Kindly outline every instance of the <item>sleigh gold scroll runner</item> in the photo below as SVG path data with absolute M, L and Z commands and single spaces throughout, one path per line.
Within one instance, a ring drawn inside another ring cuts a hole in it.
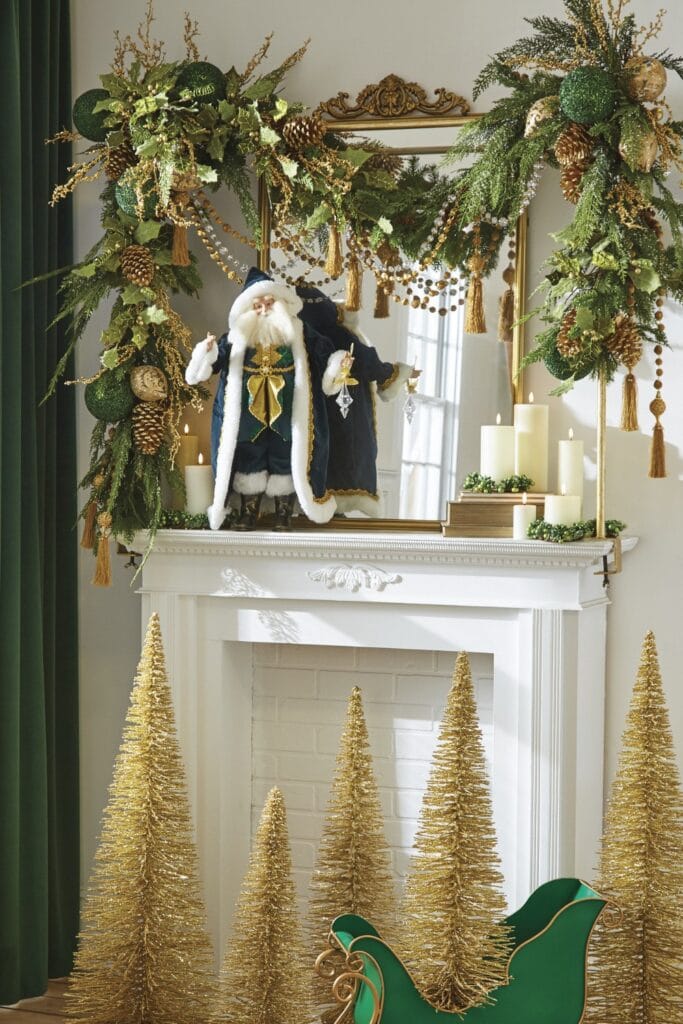
M 265 188 L 259 189 L 263 247 L 259 255 L 259 267 L 293 283 L 305 271 L 305 284 L 314 284 L 349 308 L 349 288 L 354 294 L 344 325 L 354 333 L 361 332 L 386 360 L 413 363 L 423 372 L 411 395 L 416 409 L 413 422 L 400 413 L 408 394 L 392 405 L 377 403 L 375 415 L 378 437 L 378 486 L 384 497 L 384 518 L 361 520 L 370 529 L 401 529 L 409 520 L 412 529 L 438 529 L 449 500 L 455 497 L 466 474 L 478 463 L 480 427 L 501 415 L 503 424 L 512 424 L 513 403 L 522 401 L 523 383 L 524 327 L 519 322 L 525 311 L 527 240 L 526 213 L 510 229 L 509 245 L 502 248 L 502 262 L 483 279 L 484 333 L 470 333 L 468 280 L 444 272 L 439 253 L 439 230 L 443 234 L 449 214 L 445 211 L 441 229 L 437 220 L 432 233 L 435 266 L 412 268 L 422 282 L 423 299 L 417 300 L 417 286 L 387 283 L 380 317 L 373 316 L 372 287 L 383 282 L 376 262 L 371 273 L 361 251 L 356 252 L 350 236 L 341 240 L 347 256 L 345 277 L 330 278 L 327 267 L 316 270 L 285 256 L 276 222 L 272 222 Z M 439 164 L 460 129 L 477 119 L 464 98 L 443 87 L 430 94 L 421 86 L 393 74 L 361 90 L 354 100 L 343 91 L 318 106 L 325 128 L 347 136 L 358 136 L 358 147 L 383 144 L 394 159 L 422 170 Z M 396 275 L 396 253 L 386 247 L 387 270 Z M 503 295 L 507 295 L 505 339 L 500 325 Z M 353 524 L 334 519 L 334 527 Z

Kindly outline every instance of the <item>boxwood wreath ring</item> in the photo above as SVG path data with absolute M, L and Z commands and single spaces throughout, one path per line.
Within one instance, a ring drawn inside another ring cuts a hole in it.
M 584 375 L 610 379 L 620 364 L 627 368 L 623 428 L 636 430 L 634 369 L 647 340 L 654 345 L 656 367 L 651 475 L 664 475 L 662 368 L 664 295 L 683 299 L 683 209 L 665 183 L 671 168 L 682 169 L 683 123 L 673 119 L 663 94 L 667 68 L 683 76 L 683 61 L 667 52 L 646 55 L 643 48 L 661 27 L 661 17 L 641 31 L 621 0 L 565 0 L 567 20 L 541 16 L 529 19 L 535 33 L 502 51 L 481 71 L 474 96 L 495 82 L 510 90 L 490 111 L 461 132 L 449 160 L 470 159 L 470 166 L 451 173 L 395 161 L 380 145 L 327 132 L 319 116 L 279 95 L 286 73 L 304 56 L 305 45 L 272 71 L 258 73 L 269 49 L 270 36 L 243 72 L 221 70 L 199 57 L 196 22 L 185 17 L 186 60 L 167 61 L 163 43 L 152 39 L 153 6 L 151 0 L 136 38 L 118 38 L 111 71 L 74 104 L 74 126 L 93 144 L 53 193 L 53 203 L 103 174 L 108 179 L 101 198 L 104 235 L 62 281 L 59 319 L 71 319 L 71 344 L 54 373 L 52 391 L 95 309 L 108 294 L 115 294 L 109 325 L 102 333 L 101 369 L 86 382 L 88 406 L 96 412 L 89 468 L 81 484 L 88 490 L 83 543 L 98 551 L 97 582 L 108 582 L 108 536 L 128 538 L 140 528 L 154 536 L 162 517 L 162 477 L 183 488 L 174 463 L 182 407 L 201 403 L 202 390 L 185 385 L 183 371 L 191 333 L 169 302 L 171 293 L 197 294 L 202 285 L 186 240 L 192 228 L 226 276 L 239 282 L 242 267 L 223 239 L 230 236 L 258 248 L 259 220 L 250 185 L 255 174 L 268 190 L 279 246 L 325 269 L 324 284 L 346 272 L 351 286 L 361 264 L 373 270 L 378 281 L 378 314 L 384 315 L 389 298 L 432 310 L 434 297 L 468 283 L 467 328 L 482 331 L 481 290 L 510 229 L 530 201 L 544 166 L 561 166 L 563 193 L 577 207 L 571 224 L 559 233 L 544 283 L 546 297 L 536 312 L 545 324 L 527 361 L 543 360 L 565 391 Z M 250 238 L 219 219 L 206 192 L 222 186 L 230 188 L 239 200 Z M 156 371 L 161 398 L 137 391 L 130 374 L 142 365 Z M 64 129 L 50 141 L 75 141 L 80 135 Z M 439 264 L 441 279 L 427 280 L 424 269 Z

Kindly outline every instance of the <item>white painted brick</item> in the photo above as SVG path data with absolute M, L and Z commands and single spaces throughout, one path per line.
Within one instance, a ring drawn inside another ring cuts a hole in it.
M 313 811 L 316 807 L 316 788 L 314 783 L 293 782 L 286 780 L 278 779 L 277 784 L 282 792 L 288 813 L 293 810 Z M 263 780 L 254 780 L 252 787 L 252 804 L 259 809 L 263 806 L 268 794 L 275 783 L 274 779 L 265 779 Z
M 278 769 L 278 777 L 299 781 L 328 782 L 333 777 L 334 765 L 334 758 L 328 756 L 307 754 L 287 754 L 283 753 L 277 755 Z
M 409 871 L 411 859 L 411 853 L 409 850 L 401 849 L 395 849 L 393 852 L 393 863 L 396 876 L 400 879 L 405 879 Z
M 317 751 L 326 754 L 336 754 L 338 750 L 343 727 L 343 726 L 318 726 L 317 731 Z M 370 733 L 370 747 L 373 757 L 382 756 L 388 757 L 392 755 L 394 747 L 394 741 L 393 732 L 389 729 L 373 729 Z
M 279 705 L 279 718 L 281 722 L 309 723 L 316 725 L 337 725 L 341 729 L 345 720 L 346 710 L 346 705 L 345 701 L 319 700 L 309 700 L 281 698 Z
M 316 814 L 305 812 L 292 811 L 287 816 L 289 833 L 292 839 L 303 840 L 318 843 L 322 829 L 320 817 Z
M 406 703 L 429 704 L 439 709 L 444 706 L 451 684 L 450 680 L 443 677 L 419 675 L 397 675 L 396 684 L 396 699 Z
M 296 723 L 286 723 L 264 722 L 254 721 L 252 737 L 255 750 L 266 751 L 315 752 L 315 732 L 309 726 Z
M 252 770 L 254 778 L 261 779 L 277 779 L 277 768 L 275 755 L 259 751 L 254 751 L 252 755 Z
M 304 668 L 319 669 L 321 664 L 330 665 L 341 668 L 353 668 L 356 663 L 356 648 L 327 646 L 323 648 L 303 645 L 280 645 L 279 656 L 281 666 L 288 668 Z
M 469 653 L 470 666 L 473 678 L 483 675 L 491 676 L 493 673 L 493 655 L 482 653 Z M 454 670 L 457 651 L 447 652 L 442 651 L 437 653 L 437 672 L 452 676 Z
M 316 849 L 315 843 L 292 839 L 290 844 L 292 856 L 292 862 L 300 869 L 312 870 L 314 866 Z
M 395 734 L 395 747 L 397 759 L 423 760 L 430 761 L 433 756 L 434 750 L 437 740 L 437 735 L 434 731 L 429 733 L 401 731 Z
M 417 828 L 417 821 L 412 819 L 391 819 L 385 822 L 385 835 L 390 846 L 396 849 L 408 849 L 412 848 L 414 838 Z
M 276 698 L 270 697 L 254 696 L 252 704 L 252 722 L 263 721 L 276 721 L 278 717 L 278 702 Z
M 280 645 L 274 644 L 254 644 L 252 649 L 253 655 L 253 664 L 255 667 L 260 666 L 274 667 L 278 665 Z
M 421 811 L 423 799 L 423 792 L 419 790 L 393 790 L 393 812 L 396 817 L 401 818 L 409 818 L 418 819 Z
M 424 790 L 428 781 L 430 766 L 429 762 L 415 761 L 406 761 L 396 760 L 394 769 L 395 785 L 398 788 Z
M 321 670 L 318 675 L 318 693 L 321 698 L 327 698 L 348 700 L 350 693 L 356 685 L 361 689 L 364 703 L 370 700 L 382 702 L 394 700 L 394 675 L 383 673 L 365 673 L 355 670 Z
M 426 705 L 412 705 L 397 703 L 386 703 L 366 702 L 364 707 L 366 720 L 369 728 L 415 729 L 427 731 L 431 731 L 433 723 L 432 708 Z
M 257 667 L 254 671 L 253 687 L 255 695 L 276 697 L 280 696 L 314 698 L 316 694 L 315 672 L 311 670 Z

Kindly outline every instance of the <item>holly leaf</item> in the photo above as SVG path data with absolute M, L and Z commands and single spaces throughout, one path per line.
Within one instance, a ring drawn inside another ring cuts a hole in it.
M 312 230 L 326 223 L 332 215 L 332 210 L 326 202 L 323 202 L 310 214 L 305 225 L 307 230 Z
M 629 277 L 637 289 L 650 294 L 655 291 L 660 287 L 661 281 L 660 277 L 656 270 L 651 266 L 635 266 L 629 272 Z
M 280 135 L 271 128 L 267 126 L 261 126 L 259 135 L 261 141 L 264 145 L 275 146 L 280 140 Z
M 116 348 L 110 348 L 101 355 L 100 360 L 102 366 L 109 370 L 113 370 L 118 366 L 119 358 Z
M 122 301 L 124 305 L 134 305 L 145 301 L 145 297 L 143 289 L 133 284 L 129 284 L 122 290 L 121 295 Z
M 256 100 L 264 99 L 272 94 L 279 80 L 271 74 L 259 78 L 244 90 L 244 95 L 247 99 Z
M 72 274 L 75 276 L 85 278 L 91 278 L 97 273 L 97 263 L 90 263 L 84 264 L 73 269 Z
M 289 108 L 289 105 L 285 99 L 278 97 L 275 104 L 275 110 L 273 114 L 274 121 L 280 120 L 287 112 Z
M 157 238 L 160 232 L 162 225 L 161 221 L 151 220 L 138 222 L 135 232 L 135 239 L 138 244 L 143 245 Z
M 218 104 L 218 110 L 221 117 L 225 122 L 230 122 L 234 119 L 236 111 L 235 106 L 224 99 L 221 99 Z
M 201 182 L 208 183 L 217 182 L 218 178 L 217 171 L 208 165 L 202 164 L 197 164 L 197 173 Z
M 236 95 L 239 91 L 241 81 L 241 77 L 233 66 L 225 73 L 226 94 L 227 96 Z
M 582 331 L 588 330 L 592 330 L 594 326 L 594 316 L 590 309 L 583 307 L 578 307 L 576 310 L 576 316 L 575 323 L 577 328 Z
M 291 179 L 295 179 L 299 166 L 298 162 L 286 156 L 281 156 L 278 158 L 281 166 L 286 176 Z
M 161 147 L 159 142 L 156 137 L 151 137 L 136 147 L 136 154 L 144 158 L 155 156 L 159 151 Z
M 140 325 L 134 325 L 132 332 L 132 341 L 136 348 L 141 349 L 145 347 L 148 337 L 147 331 Z
M 360 167 L 373 155 L 369 152 L 361 149 L 348 148 L 343 151 L 343 158 L 355 167 Z
M 225 138 L 222 132 L 219 131 L 212 134 L 207 147 L 208 154 L 214 159 L 219 162 L 223 160 L 226 142 Z
M 393 233 L 393 225 L 386 217 L 382 216 L 377 220 L 377 225 L 384 233 L 388 235 Z
M 111 111 L 120 112 L 124 106 L 120 99 L 110 98 L 101 100 L 96 103 L 92 109 L 93 114 L 105 111 Z
M 156 304 L 152 304 L 142 311 L 141 317 L 144 323 L 149 324 L 161 324 L 168 320 L 168 315 L 164 310 L 156 306 Z

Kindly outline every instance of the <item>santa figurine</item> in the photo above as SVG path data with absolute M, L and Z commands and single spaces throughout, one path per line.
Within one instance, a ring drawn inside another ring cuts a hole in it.
M 214 372 L 221 374 L 213 409 L 211 445 L 215 485 L 213 501 L 207 512 L 211 529 L 219 530 L 226 516 L 229 493 L 239 494 L 240 508 L 233 529 L 252 530 L 256 525 L 264 494 L 275 501 L 275 530 L 290 530 L 295 498 L 306 516 L 315 523 L 327 523 L 338 508 L 334 496 L 327 488 L 329 438 L 327 396 L 334 395 L 350 384 L 353 357 L 347 350 L 336 350 L 331 340 L 304 325 L 298 315 L 303 302 L 292 288 L 272 280 L 267 274 L 254 268 L 248 274 L 244 288 L 229 312 L 229 331 L 217 341 L 211 333 L 195 347 L 185 377 L 191 385 L 208 380 Z

